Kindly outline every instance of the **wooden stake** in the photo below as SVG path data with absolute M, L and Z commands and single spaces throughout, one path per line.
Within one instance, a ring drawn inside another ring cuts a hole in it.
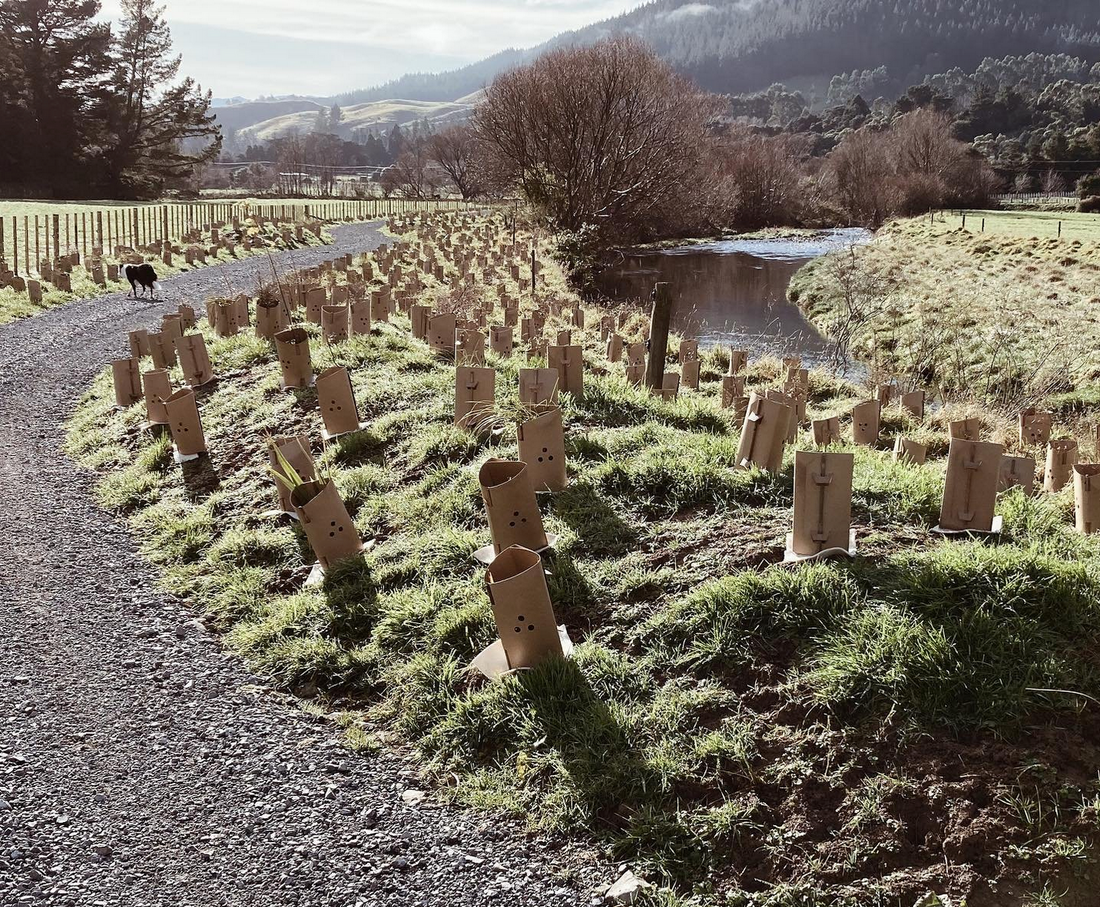
M 646 373 L 646 386 L 658 391 L 663 388 L 664 374 L 673 305 L 673 300 L 670 285 L 666 282 L 657 282 L 654 287 L 652 294 L 653 305 L 651 315 L 649 354 Z

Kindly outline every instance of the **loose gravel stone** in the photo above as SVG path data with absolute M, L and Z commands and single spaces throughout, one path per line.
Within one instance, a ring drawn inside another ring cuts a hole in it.
M 164 279 L 162 301 L 127 300 L 122 293 L 70 304 L 0 329 L 0 698 L 0 903 L 128 907 L 317 907 L 483 904 L 502 874 L 512 886 L 495 903 L 546 907 L 584 903 L 609 875 L 563 842 L 527 842 L 520 827 L 436 806 L 390 808 L 395 791 L 409 790 L 410 766 L 391 755 L 360 756 L 342 747 L 334 726 L 305 714 L 224 653 L 185 605 L 157 591 L 155 574 L 138 556 L 125 526 L 93 505 L 92 480 L 62 454 L 63 422 L 95 374 L 127 350 L 128 330 L 159 325 L 160 316 L 185 301 L 201 312 L 206 296 L 250 291 L 271 274 L 271 261 L 258 257 Z M 376 225 L 335 227 L 333 246 L 276 254 L 272 260 L 280 271 L 315 265 L 335 255 L 372 249 L 383 240 Z M 454 840 L 467 852 L 493 855 L 494 865 L 452 857 Z M 568 868 L 580 884 L 568 886 L 555 871 Z

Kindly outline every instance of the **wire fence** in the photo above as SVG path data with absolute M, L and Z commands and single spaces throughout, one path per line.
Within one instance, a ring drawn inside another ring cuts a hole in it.
M 126 252 L 197 241 L 217 230 L 231 225 L 236 230 L 249 219 L 258 219 L 281 228 L 335 221 L 368 220 L 411 212 L 464 211 L 474 204 L 456 199 L 369 198 L 318 202 L 286 202 L 269 204 L 225 201 L 151 204 L 134 206 L 94 205 L 57 212 L 44 207 L 41 213 L 0 217 L 0 272 L 8 271 L 15 277 L 41 276 L 52 271 L 52 264 L 75 253 L 84 258 L 120 257 Z

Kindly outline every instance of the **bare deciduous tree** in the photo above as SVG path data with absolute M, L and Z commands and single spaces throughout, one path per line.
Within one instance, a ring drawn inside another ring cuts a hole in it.
M 429 140 L 422 137 L 418 137 L 406 144 L 405 149 L 395 163 L 385 171 L 382 177 L 383 188 L 389 194 L 399 194 L 407 198 L 421 199 L 432 196 L 438 188 L 441 181 L 429 151 Z
M 431 137 L 428 147 L 430 158 L 447 177 L 465 200 L 473 198 L 481 193 L 481 175 L 478 141 L 473 129 L 468 125 L 460 125 L 446 130 Z
M 474 116 L 474 131 L 490 150 L 499 167 L 558 230 L 577 234 L 595 229 L 602 242 L 639 238 L 682 217 L 700 190 L 700 172 L 707 172 L 708 124 L 719 108 L 715 98 L 675 72 L 643 43 L 629 38 L 615 38 L 586 47 L 569 47 L 551 51 L 529 65 L 501 74 L 492 82 Z

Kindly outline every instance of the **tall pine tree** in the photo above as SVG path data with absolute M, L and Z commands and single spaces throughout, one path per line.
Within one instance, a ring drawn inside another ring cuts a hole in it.
M 108 25 L 94 21 L 100 9 L 99 0 L 1 0 L 0 11 L 0 113 L 5 113 L 3 131 L 16 134 L 14 140 L 0 142 L 0 153 L 12 159 L 23 183 L 65 194 L 93 179 L 109 91 L 108 78 L 111 37 Z
M 119 26 L 110 120 L 113 142 L 108 155 L 108 180 L 115 194 L 149 195 L 160 192 L 165 186 L 189 177 L 195 165 L 214 159 L 220 151 L 222 139 L 211 110 L 211 93 L 202 93 L 190 77 L 175 84 L 182 58 L 172 53 L 171 33 L 164 19 L 164 7 L 150 0 L 121 0 L 123 16 Z

